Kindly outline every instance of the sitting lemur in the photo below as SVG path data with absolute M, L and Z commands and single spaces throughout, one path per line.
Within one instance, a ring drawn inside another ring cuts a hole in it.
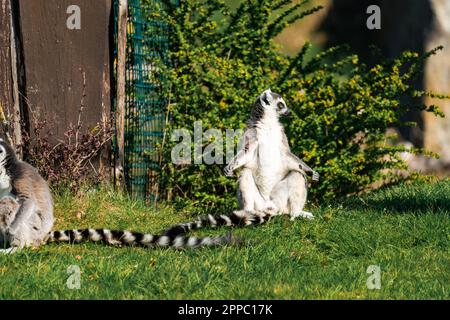
M 238 179 L 238 201 L 240 209 L 227 215 L 201 217 L 195 221 L 178 224 L 167 230 L 165 234 L 173 236 L 208 226 L 227 226 L 260 224 L 265 222 L 275 215 L 288 214 L 293 219 L 300 217 L 312 219 L 314 215 L 303 210 L 307 199 L 307 173 L 311 174 L 314 181 L 319 181 L 319 174 L 307 165 L 290 151 L 288 140 L 283 127 L 279 120 L 280 116 L 290 116 L 290 111 L 282 97 L 268 89 L 261 94 L 254 102 L 250 118 L 244 133 L 244 142 L 243 147 L 225 168 L 224 171 L 226 176 L 232 176 L 235 170 L 241 169 Z

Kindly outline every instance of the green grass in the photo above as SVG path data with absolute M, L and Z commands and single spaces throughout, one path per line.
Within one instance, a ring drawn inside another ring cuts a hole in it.
M 450 299 L 450 181 L 431 184 L 402 185 L 377 191 L 361 198 L 350 198 L 343 203 L 311 209 L 317 217 L 314 221 L 299 220 L 292 222 L 286 217 L 278 217 L 264 226 L 236 229 L 235 233 L 251 242 L 241 247 L 209 248 L 179 251 L 168 249 L 116 248 L 93 244 L 73 245 L 48 245 L 35 250 L 27 249 L 14 255 L 0 257 L 0 299 L 24 298 L 29 299 L 292 299 Z M 90 192 L 78 198 L 67 195 L 58 198 L 56 202 L 57 228 L 100 226 L 157 232 L 174 223 L 190 219 L 189 208 L 181 210 L 165 206 L 154 209 L 104 190 Z M 366 287 L 367 269 L 371 264 L 381 267 L 381 290 L 370 290 Z M 69 276 L 67 270 L 72 264 L 81 268 L 81 290 L 71 290 L 65 285 Z M 224 228 L 203 233 L 225 233 Z

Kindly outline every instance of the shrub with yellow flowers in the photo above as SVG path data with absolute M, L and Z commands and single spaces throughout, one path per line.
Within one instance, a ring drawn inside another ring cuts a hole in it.
M 182 0 L 175 5 L 170 1 L 165 1 L 167 20 L 171 27 L 171 67 L 165 71 L 169 80 L 166 90 L 170 99 L 167 138 L 174 129 L 181 128 L 193 129 L 193 122 L 201 120 L 203 129 L 244 128 L 253 103 L 258 95 L 267 88 L 281 94 L 293 112 L 293 116 L 283 121 L 292 151 L 321 174 L 321 182 L 312 185 L 311 194 L 314 199 L 332 198 L 364 191 L 376 182 L 387 183 L 407 178 L 398 172 L 408 168 L 398 155 L 405 148 L 386 143 L 386 129 L 404 124 L 400 119 L 410 110 L 416 108 L 442 116 L 437 106 L 420 104 L 420 98 L 426 95 L 441 98 L 447 98 L 433 93 L 416 90 L 414 80 L 421 71 L 424 61 L 441 48 L 436 49 L 423 55 L 408 51 L 391 60 L 384 59 L 377 65 L 368 65 L 362 62 L 344 46 L 331 48 L 317 53 L 312 52 L 310 43 L 306 43 L 295 57 L 284 55 L 273 39 L 289 25 L 317 11 L 321 7 L 303 7 L 308 1 L 295 2 L 288 0 L 245 0 L 233 11 L 222 1 Z M 163 172 L 163 189 L 169 198 L 180 197 L 197 200 L 206 205 L 226 204 L 235 199 L 236 180 L 225 178 L 222 172 L 223 165 L 189 164 L 175 164 L 171 162 L 170 151 L 177 141 L 166 140 Z M 424 150 L 411 148 L 408 152 L 424 154 Z M 211 141 L 203 141 L 206 146 Z M 417 175 L 409 175 L 410 180 Z

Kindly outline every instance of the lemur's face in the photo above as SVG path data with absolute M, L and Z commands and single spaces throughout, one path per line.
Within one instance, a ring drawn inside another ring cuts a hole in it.
M 0 164 L 1 166 L 4 162 L 6 158 L 7 153 L 6 149 L 3 144 L 4 144 L 4 142 L 1 138 L 0 141 Z
M 11 190 L 11 185 L 10 178 L 7 174 L 6 170 L 5 165 L 7 161 L 8 147 L 2 139 L 0 137 L 0 199 L 9 194 Z M 1 216 L 1 211 L 0 214 Z
M 0 165 L 5 165 L 8 158 L 9 157 L 15 156 L 14 153 L 13 149 L 2 139 L 0 137 Z
M 289 108 L 287 106 L 280 94 L 274 93 L 269 89 L 265 91 L 260 95 L 260 101 L 263 107 L 267 110 L 275 113 L 276 114 L 283 116 L 289 116 L 291 112 Z

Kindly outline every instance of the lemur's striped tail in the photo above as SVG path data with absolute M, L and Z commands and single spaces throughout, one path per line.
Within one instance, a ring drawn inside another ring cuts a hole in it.
M 186 248 L 195 248 L 205 246 L 217 246 L 240 243 L 240 239 L 232 237 L 231 232 L 225 236 L 211 237 L 177 236 L 163 235 L 162 236 L 126 231 L 116 231 L 105 229 L 82 229 L 80 230 L 72 230 L 52 231 L 49 235 L 47 243 L 56 242 L 78 243 L 86 241 L 100 242 L 106 244 L 119 246 L 123 245 L 130 246 L 137 246 L 153 248 L 156 247 L 171 247 L 179 249 Z
M 262 224 L 270 220 L 276 213 L 271 211 L 251 212 L 253 211 L 237 210 L 239 211 L 234 211 L 230 214 L 226 215 L 216 215 L 218 216 L 209 215 L 201 217 L 194 221 L 177 224 L 166 230 L 163 234 L 164 236 L 175 237 L 187 233 L 192 230 L 196 230 L 207 227 L 230 226 L 230 227 L 239 226 L 247 226 L 259 224 Z

